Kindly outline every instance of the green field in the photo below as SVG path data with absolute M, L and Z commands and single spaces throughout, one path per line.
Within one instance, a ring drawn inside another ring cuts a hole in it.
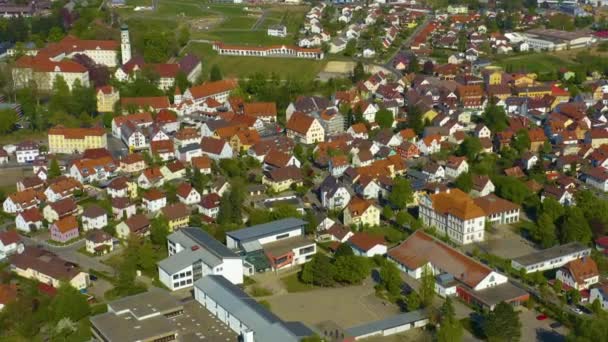
M 212 65 L 217 64 L 226 77 L 246 77 L 255 72 L 265 73 L 269 74 L 273 72 L 284 78 L 290 77 L 306 81 L 313 80 L 318 73 L 325 67 L 327 61 L 321 61 L 286 58 L 269 58 L 251 57 L 221 56 L 216 53 L 212 48 L 210 44 L 202 43 L 192 43 L 187 47 L 186 51 L 191 52 L 200 57 L 203 62 L 203 73 L 207 76 Z
M 544 53 L 534 53 L 534 54 L 515 56 L 499 59 L 494 64 L 500 66 L 506 69 L 509 68 L 515 72 L 533 72 L 539 74 L 553 72 L 558 70 L 561 68 L 568 68 L 576 65 L 571 62 L 550 54 Z

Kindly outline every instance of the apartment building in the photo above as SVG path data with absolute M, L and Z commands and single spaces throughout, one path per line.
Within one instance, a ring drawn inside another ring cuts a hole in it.
M 58 127 L 50 128 L 48 133 L 49 149 L 49 153 L 63 153 L 68 154 L 77 153 L 81 153 L 88 149 L 107 148 L 107 137 L 103 128 L 68 128 L 57 126 Z

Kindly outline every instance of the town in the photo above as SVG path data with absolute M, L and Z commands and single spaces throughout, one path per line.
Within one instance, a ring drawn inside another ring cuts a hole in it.
M 0 340 L 139 341 L 443 341 L 603 341 L 608 339 L 608 6 L 607 1 L 436 1 L 223 2 L 106 0 L 57 2 L 5 2 L 0 5 L 0 242 Z

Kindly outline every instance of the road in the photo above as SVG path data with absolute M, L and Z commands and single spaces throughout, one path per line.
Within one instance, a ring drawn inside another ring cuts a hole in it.
M 388 58 L 386 63 L 382 65 L 378 65 L 390 70 L 394 74 L 400 77 L 402 76 L 401 72 L 393 67 L 393 61 L 397 54 L 402 51 L 409 49 L 412 40 L 422 29 L 428 25 L 431 19 L 431 15 L 427 15 L 422 23 L 416 27 L 416 29 L 401 43 L 401 48 L 396 50 L 393 55 Z

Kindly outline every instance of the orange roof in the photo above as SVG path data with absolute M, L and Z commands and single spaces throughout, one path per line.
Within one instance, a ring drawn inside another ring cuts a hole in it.
M 126 107 L 132 105 L 144 108 L 150 107 L 156 109 L 164 109 L 170 107 L 169 97 L 165 96 L 158 96 L 156 97 L 131 97 L 121 98 L 121 106 Z
M 192 127 L 185 127 L 178 131 L 175 135 L 175 139 L 180 140 L 194 139 L 198 139 L 200 136 L 200 134 L 198 130 Z
M 34 201 L 39 201 L 43 199 L 44 199 L 44 194 L 33 189 L 26 189 L 26 190 L 18 192 L 16 192 L 10 195 L 9 196 L 13 203 L 18 204 L 23 204 L 28 203 Z
M 359 133 L 367 133 L 367 127 L 362 123 L 358 123 L 351 125 L 351 127 L 350 127 L 356 134 Z
M 262 117 L 269 116 L 276 117 L 277 115 L 276 102 L 256 102 L 254 103 L 245 103 L 243 107 L 244 114 L 256 117 Z
M 44 56 L 30 57 L 32 56 L 24 56 L 20 58 L 15 62 L 15 68 L 23 68 L 32 69 L 37 72 L 52 72 L 75 73 L 84 73 L 88 70 L 83 66 L 75 62 L 68 60 L 64 60 L 56 62 L 53 61 Z
M 105 130 L 102 128 L 67 128 L 60 126 L 55 126 L 57 127 L 50 128 L 48 132 L 49 135 L 63 135 L 67 139 L 83 139 L 88 136 L 101 136 L 105 135 Z
M 205 156 L 193 157 L 191 161 L 192 166 L 200 170 L 201 169 L 207 169 L 211 168 L 212 162 L 212 161 L 208 156 L 204 155 Z
M 300 112 L 297 112 L 292 115 L 287 123 L 286 128 L 290 130 L 294 131 L 300 134 L 306 134 L 310 128 L 313 123 L 315 119 L 312 117 Z
M 148 168 L 143 171 L 143 175 L 149 180 L 159 179 L 163 177 L 162 172 L 161 174 L 160 168 L 156 167 L 151 167 L 149 168 Z
M 197 86 L 191 87 L 189 90 L 193 98 L 203 98 L 222 93 L 231 91 L 237 87 L 238 85 L 236 80 L 227 79 L 229 80 L 223 80 L 212 82 L 207 82 Z
M 565 265 L 564 268 L 571 274 L 578 284 L 584 284 L 585 280 L 599 275 L 598 267 L 594 260 L 589 257 L 585 257 L 583 258 L 574 260 Z
M 71 231 L 75 229 L 77 230 L 78 228 L 78 222 L 75 216 L 71 215 L 64 217 L 55 222 L 54 225 L 61 233 L 65 233 Z
M 153 188 L 144 193 L 143 198 L 148 201 L 153 201 L 165 198 L 165 195 L 159 190 L 155 188 Z
M 348 239 L 347 243 L 352 245 L 361 250 L 366 252 L 377 245 L 386 245 L 386 242 L 383 236 L 379 235 L 373 235 L 369 233 L 365 232 L 357 232 Z
M 429 262 L 435 267 L 453 275 L 456 279 L 472 288 L 476 287 L 481 281 L 491 274 L 492 270 L 484 265 L 470 258 L 420 230 L 414 232 L 414 233 L 398 246 L 388 251 L 388 256 L 410 269 L 417 269 L 425 265 Z
M 139 124 L 148 123 L 152 123 L 153 119 L 151 113 L 147 112 L 142 112 L 140 113 L 133 113 L 135 114 L 117 116 L 113 119 L 116 126 L 119 127 L 121 126 L 128 121 L 132 122 L 136 125 Z
M 370 207 L 374 204 L 370 201 L 359 197 L 355 197 L 353 198 L 352 198 L 348 205 L 348 209 L 352 216 L 360 216 Z
M 433 209 L 443 215 L 449 214 L 464 220 L 468 220 L 485 216 L 484 211 L 465 193 L 459 189 L 455 188 L 448 191 L 429 195 L 432 203 Z
M 403 139 L 408 140 L 412 139 L 416 137 L 416 134 L 414 130 L 410 128 L 408 128 L 401 130 L 399 133 L 402 138 Z
M 252 145 L 256 143 L 260 140 L 260 136 L 256 129 L 250 129 L 248 130 L 242 130 L 238 131 L 236 135 L 242 145 Z

